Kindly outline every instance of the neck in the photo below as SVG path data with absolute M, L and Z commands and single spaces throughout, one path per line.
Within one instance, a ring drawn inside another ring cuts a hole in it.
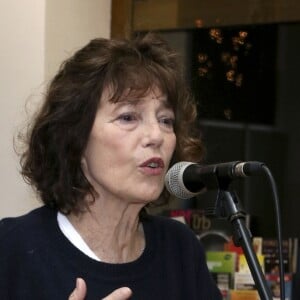
M 139 221 L 139 212 L 143 206 L 140 204 L 131 204 L 117 203 L 106 201 L 100 201 L 97 198 L 94 203 L 90 205 L 88 210 L 79 214 L 75 214 L 71 213 L 68 217 L 70 221 L 91 249 L 99 258 L 102 261 L 110 263 L 123 263 L 135 260 L 140 256 L 145 246 L 145 240 L 142 226 Z

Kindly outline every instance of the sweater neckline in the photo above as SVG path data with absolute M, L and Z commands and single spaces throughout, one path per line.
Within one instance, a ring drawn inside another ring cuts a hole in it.
M 49 232 L 52 237 L 47 240 L 55 242 L 50 244 L 51 250 L 56 252 L 56 255 L 62 256 L 64 263 L 69 265 L 68 267 L 79 269 L 83 277 L 84 276 L 96 276 L 97 278 L 102 277 L 103 280 L 116 280 L 116 278 L 127 280 L 131 278 L 135 281 L 137 277 L 146 276 L 149 271 L 150 273 L 156 254 L 160 252 L 157 248 L 157 239 L 154 228 L 150 225 L 153 221 L 151 215 L 141 221 L 144 229 L 145 239 L 145 249 L 137 259 L 131 262 L 115 264 L 95 260 L 89 257 L 73 245 L 61 231 L 58 224 L 56 216 L 57 212 L 53 210 L 49 209 L 51 212 L 51 217 L 48 223 Z
M 86 255 L 94 259 L 94 260 L 101 261 L 101 260 L 92 250 L 86 243 L 83 239 L 79 233 L 65 215 L 60 212 L 57 212 L 57 222 L 59 227 L 61 231 L 70 242 L 77 248 Z

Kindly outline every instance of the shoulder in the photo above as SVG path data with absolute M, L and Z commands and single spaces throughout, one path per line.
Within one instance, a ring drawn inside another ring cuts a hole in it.
M 171 218 L 163 216 L 150 216 L 149 219 L 152 224 L 153 222 L 153 226 L 157 228 L 156 232 L 159 232 L 162 236 L 162 234 L 167 236 L 182 243 L 192 243 L 198 246 L 200 245 L 200 243 L 194 232 L 185 224 L 181 222 Z
M 190 228 L 185 224 L 175 219 L 169 217 L 156 215 L 149 215 L 148 218 L 149 220 L 159 226 L 165 227 L 172 230 L 177 230 L 187 232 L 185 231 L 192 232 Z
M 52 218 L 57 214 L 47 207 L 44 206 L 33 210 L 26 214 L 21 216 L 15 217 L 4 218 L 0 220 L 0 244 L 7 243 L 14 240 L 28 238 L 29 234 L 34 235 L 41 227 L 48 220 Z

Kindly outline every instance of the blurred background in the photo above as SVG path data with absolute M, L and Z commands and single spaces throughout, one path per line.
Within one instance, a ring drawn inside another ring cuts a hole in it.
M 19 173 L 19 158 L 16 152 L 21 148 L 17 135 L 26 129 L 27 123 L 41 102 L 49 81 L 56 72 L 62 61 L 94 37 L 129 37 L 150 31 L 159 32 L 179 53 L 183 62 L 186 79 L 197 101 L 199 117 L 198 121 L 207 150 L 205 163 L 216 163 L 240 160 L 245 161 L 253 160 L 265 162 L 275 178 L 279 193 L 284 238 L 300 237 L 300 202 L 299 198 L 300 176 L 300 75 L 300 0 L 228 0 L 224 1 L 208 0 L 0 0 L 0 36 L 1 40 L 0 63 L 0 99 L 1 103 L 0 120 L 2 139 L 0 150 L 0 184 L 1 188 L 0 217 L 22 215 L 40 204 L 33 191 L 24 182 Z M 234 181 L 233 188 L 238 194 L 240 204 L 247 214 L 252 234 L 267 240 L 276 236 L 274 206 L 269 185 L 265 177 L 259 176 Z M 219 219 L 211 221 L 202 215 L 203 210 L 215 204 L 217 195 L 214 190 L 187 201 L 174 201 L 165 209 L 188 211 L 195 211 L 192 225 L 205 245 L 225 245 L 231 230 L 229 222 Z M 293 299 L 299 299 L 300 262 L 298 258 L 298 273 L 293 275 Z M 293 266 L 299 255 L 294 251 L 291 256 Z
M 111 0 L 90 0 L 86 1 L 76 0 L 28 0 L 24 1 L 12 0 L 0 0 L 0 36 L 1 40 L 0 63 L 1 68 L 0 77 L 0 97 L 1 105 L 0 116 L 1 134 L 2 140 L 0 150 L 0 184 L 1 188 L 0 217 L 20 215 L 40 205 L 30 187 L 25 184 L 19 173 L 19 159 L 15 152 L 14 145 L 14 137 L 16 140 L 19 132 L 26 128 L 27 122 L 43 99 L 43 94 L 48 82 L 56 72 L 61 62 L 88 42 L 93 37 L 110 37 L 111 5 Z M 16 148 L 21 149 L 17 141 Z
M 1 69 L 0 88 L 2 141 L 0 160 L 0 170 L 2 197 L 0 205 L 0 217 L 20 215 L 40 204 L 19 174 L 19 162 L 13 146 L 13 139 L 24 126 L 32 113 L 40 103 L 48 81 L 54 75 L 62 61 L 94 37 L 128 37 L 148 31 L 159 32 L 180 54 L 184 64 L 186 77 L 198 103 L 199 121 L 207 148 L 206 163 L 213 163 L 240 160 L 255 160 L 265 162 L 275 176 L 280 196 L 284 236 L 299 236 L 300 228 L 298 189 L 300 185 L 300 93 L 299 89 L 300 51 L 300 2 L 293 0 L 244 0 L 242 4 L 236 0 L 219 1 L 213 0 L 91 0 L 29 0 L 23 1 L 1 1 L 0 33 L 2 45 L 0 55 Z M 234 183 L 242 205 L 251 218 L 253 235 L 275 236 L 274 211 L 270 188 L 265 178 L 251 178 Z M 188 203 L 180 204 L 194 208 L 203 208 L 217 196 L 213 193 L 208 193 Z
M 300 185 L 300 119 L 298 115 L 300 111 L 299 73 L 300 65 L 300 2 L 292 0 L 247 0 L 241 1 L 191 0 L 139 0 L 127 2 L 127 9 L 113 9 L 112 17 L 119 21 L 112 23 L 111 36 L 119 36 L 137 34 L 149 31 L 159 32 L 181 54 L 185 69 L 186 77 L 198 103 L 199 122 L 207 149 L 206 163 L 215 163 L 240 160 L 245 161 L 253 160 L 265 162 L 275 178 L 280 196 L 284 236 L 289 237 L 299 236 L 300 228 L 298 189 Z M 276 236 L 274 206 L 268 181 L 263 176 L 249 178 L 234 183 L 233 187 L 237 192 L 242 206 L 249 215 L 253 235 L 268 236 Z M 205 208 L 216 200 L 216 193 L 210 192 L 182 205 L 194 208 Z

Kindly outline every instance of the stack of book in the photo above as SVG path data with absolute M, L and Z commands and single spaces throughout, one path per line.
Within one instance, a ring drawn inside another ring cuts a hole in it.
M 241 247 L 236 247 L 231 239 L 232 233 L 231 225 L 228 221 L 220 219 L 211 219 L 206 216 L 203 210 L 184 209 L 170 210 L 163 214 L 176 219 L 184 223 L 192 229 L 202 242 L 206 251 L 208 267 L 211 273 L 223 295 L 223 300 L 259 300 L 259 296 L 246 259 L 244 255 Z M 259 237 L 253 237 L 253 246 L 259 262 L 273 296 L 274 300 L 280 300 L 280 290 L 278 248 L 277 239 L 273 238 Z M 283 250 L 283 259 L 285 278 L 285 300 L 298 300 L 297 298 L 292 299 L 292 284 L 293 274 L 297 272 L 298 246 L 298 238 L 290 238 L 282 240 Z M 208 239 L 209 235 L 212 239 Z
M 236 253 L 232 252 L 220 251 L 207 251 L 206 254 L 207 258 L 207 262 L 208 268 L 216 282 L 218 287 L 223 295 L 223 299 L 229 299 L 229 291 L 233 288 L 235 269 L 236 271 Z

